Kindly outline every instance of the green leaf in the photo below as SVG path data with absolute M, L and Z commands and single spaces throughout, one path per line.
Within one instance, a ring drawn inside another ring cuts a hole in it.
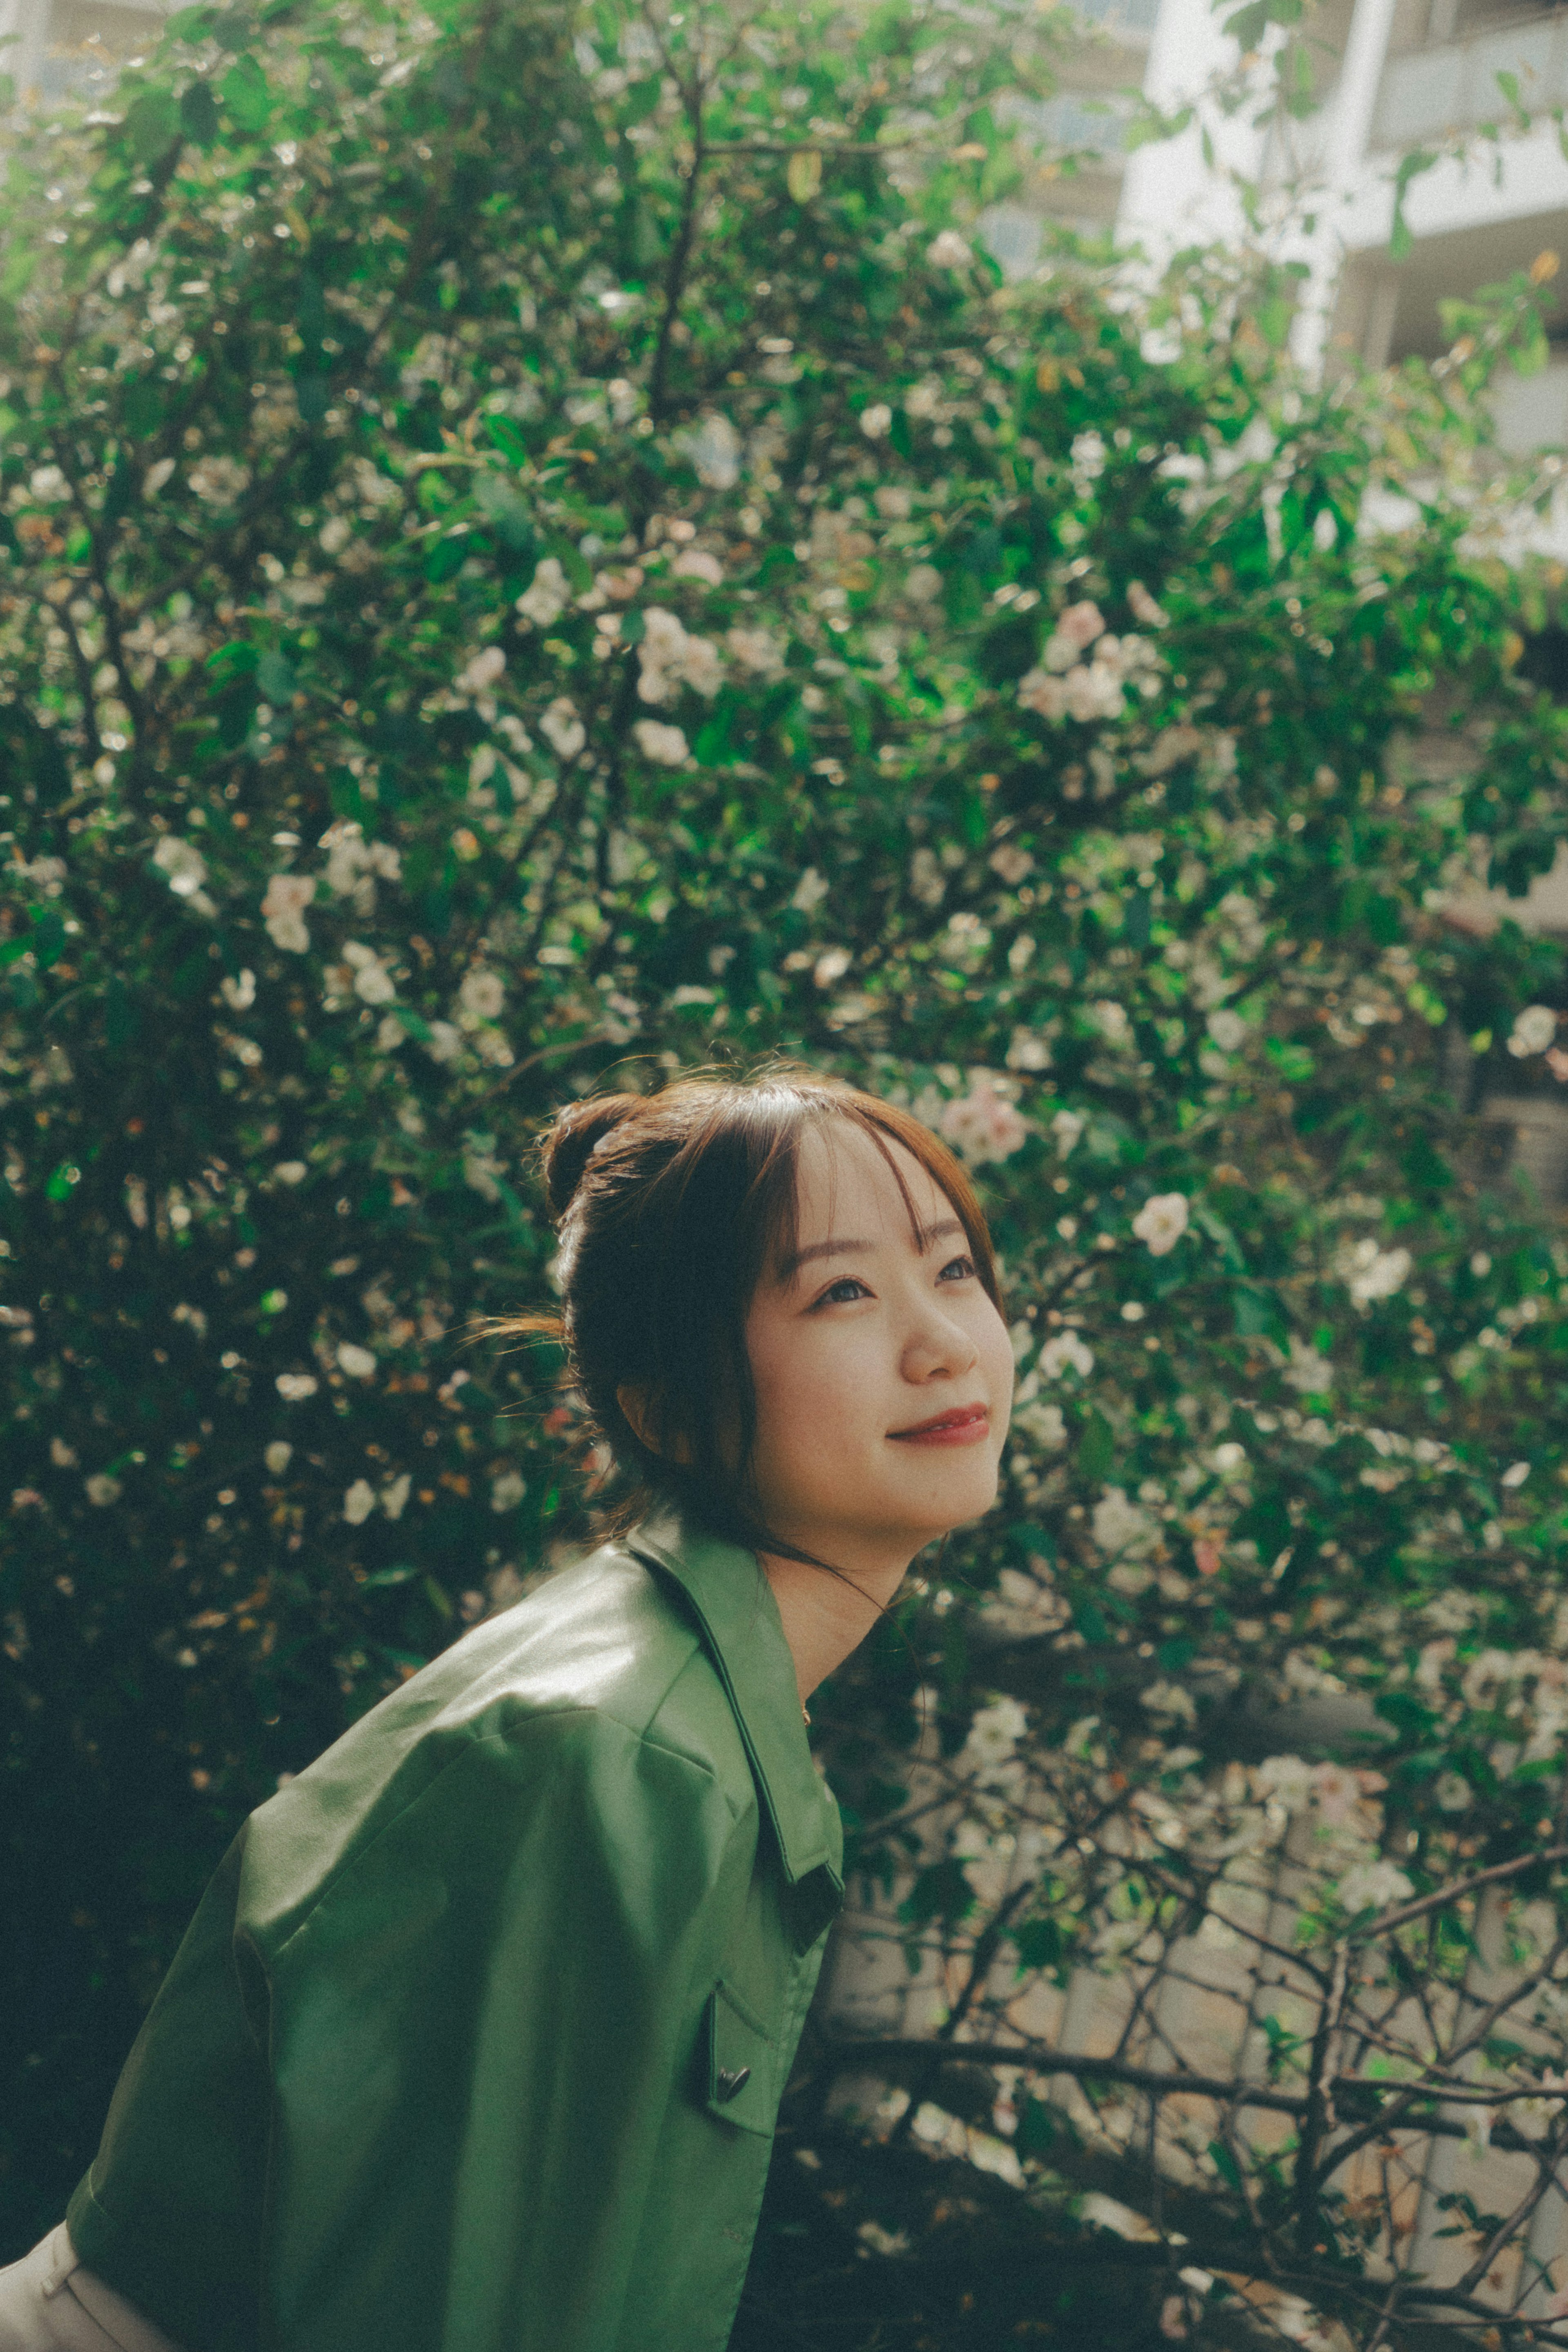
M 1238 2194 L 1242 2190 L 1242 2177 L 1235 2157 L 1225 2142 L 1218 2138 L 1208 2142 L 1208 2152 L 1221 2179 Z
M 1454 1171 L 1425 1134 L 1417 1134 L 1402 1156 L 1400 1168 L 1415 1191 L 1436 1192 L 1448 1190 L 1454 1183 Z
M 1058 1920 L 1051 1915 L 1024 1920 L 1011 1933 L 1021 1969 L 1040 1969 L 1055 1968 L 1068 1948 Z
M 237 57 L 220 84 L 220 96 L 235 126 L 243 132 L 257 133 L 264 130 L 276 102 L 262 68 L 248 53 Z
M 256 667 L 256 683 L 263 698 L 274 706 L 287 706 L 297 690 L 296 674 L 288 660 L 277 648 L 270 648 L 262 655 Z
M 181 98 L 179 114 L 181 129 L 186 139 L 204 151 L 212 146 L 219 135 L 220 125 L 216 104 L 210 86 L 204 81 L 196 81 L 188 86 Z
M 800 149 L 789 156 L 786 175 L 789 193 L 797 204 L 803 205 L 814 198 L 821 189 L 822 175 L 822 155 L 817 149 Z
M 622 127 L 630 127 L 645 120 L 658 107 L 663 89 L 663 77 L 655 74 L 628 85 L 623 94 L 618 112 L 619 120 Z
M 1044 2156 L 1055 2146 L 1066 2126 L 1065 2120 L 1046 2102 L 1030 2096 L 1022 2109 L 1014 2136 L 1014 2145 L 1020 2157 L 1027 2159 Z
M 1289 1338 L 1289 1322 L 1278 1296 L 1272 1289 L 1260 1285 L 1239 1284 L 1232 1286 L 1231 1297 L 1235 1330 L 1241 1337 L 1267 1336 L 1283 1342 Z
M 35 910 L 32 945 L 40 969 L 49 969 L 61 959 L 66 944 L 66 935 L 63 917 L 55 908 Z
M 423 567 L 424 578 L 433 584 L 442 584 L 455 577 L 472 551 L 468 534 L 460 531 L 439 541 L 427 556 Z
M 421 1572 L 415 1564 L 404 1563 L 389 1567 L 366 1575 L 360 1582 L 359 1590 L 371 1591 L 399 1586 L 414 1579 Z
M 81 1180 L 81 1170 L 73 1163 L 62 1162 L 55 1169 L 47 1181 L 45 1187 L 46 1197 L 51 1202 L 58 1203 L 68 1200 L 74 1189 Z
M 926 1866 L 917 1875 L 908 1895 L 899 1906 L 898 1917 L 912 1925 L 921 1927 L 937 1917 L 948 1927 L 958 1926 L 973 1910 L 977 1899 L 959 1858 L 948 1857 Z
M 519 426 L 509 417 L 490 413 L 485 419 L 486 431 L 492 444 L 514 465 L 521 467 L 528 463 L 528 451 L 526 439 Z
M 172 91 L 160 86 L 142 89 L 128 110 L 123 126 L 125 136 L 137 161 L 145 164 L 160 161 L 181 136 L 181 110 Z
M 1096 1408 L 1091 1408 L 1085 1416 L 1077 1450 L 1077 1466 L 1083 1478 L 1092 1484 L 1103 1483 L 1115 1459 L 1115 1437 L 1110 1423 Z
M 218 683 L 223 684 L 239 677 L 251 675 L 257 670 L 260 657 L 257 648 L 244 639 L 222 645 L 206 657 L 205 666 Z

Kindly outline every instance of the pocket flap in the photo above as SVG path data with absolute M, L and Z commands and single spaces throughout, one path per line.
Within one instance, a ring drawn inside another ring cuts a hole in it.
M 705 2012 L 702 2042 L 706 2100 L 709 2112 L 726 2123 L 769 2137 L 775 2129 L 778 2103 L 777 2054 L 775 2041 L 748 2005 L 721 1980 L 708 2000 Z

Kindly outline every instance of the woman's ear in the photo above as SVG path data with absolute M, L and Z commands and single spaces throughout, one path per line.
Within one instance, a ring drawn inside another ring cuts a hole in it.
M 643 1383 L 623 1383 L 616 1389 L 617 1403 L 637 1439 L 652 1454 L 661 1458 L 666 1454 L 676 1465 L 688 1466 L 692 1459 L 691 1447 L 683 1433 L 676 1431 L 666 1444 L 666 1434 L 650 1387 Z
M 639 1442 L 650 1452 L 656 1454 L 660 1452 L 656 1420 L 653 1412 L 650 1389 L 643 1383 L 623 1383 L 617 1388 L 616 1396 L 619 1407 Z

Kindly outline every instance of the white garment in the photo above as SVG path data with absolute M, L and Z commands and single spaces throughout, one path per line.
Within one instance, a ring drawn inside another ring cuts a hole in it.
M 116 2292 L 78 2263 L 63 2220 L 27 2256 L 0 2271 L 0 2352 L 179 2352 L 179 2347 Z

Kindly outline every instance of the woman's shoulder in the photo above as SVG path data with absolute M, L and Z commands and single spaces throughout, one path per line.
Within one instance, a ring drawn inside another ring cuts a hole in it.
M 516 1604 L 470 1631 L 374 1707 L 250 1819 L 246 1876 L 265 1912 L 293 1912 L 307 1890 L 319 1891 L 412 1808 L 454 1801 L 531 1804 L 563 1796 L 579 1775 L 613 1777 L 643 1748 L 672 1812 L 706 1812 L 716 1801 L 735 1822 L 756 1806 L 751 1772 L 733 1710 L 697 1629 L 660 1579 L 629 1551 L 610 1544 L 549 1579 Z M 272 1876 L 268 1855 L 284 1867 L 271 1899 L 258 1883 Z

